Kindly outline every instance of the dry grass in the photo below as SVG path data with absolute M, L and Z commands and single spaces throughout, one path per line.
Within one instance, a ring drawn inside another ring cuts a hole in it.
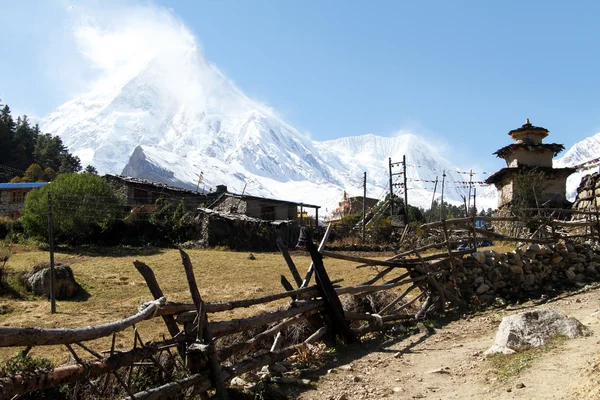
M 27 295 L 20 299 L 1 298 L 0 305 L 11 312 L 0 315 L 0 325 L 26 327 L 80 327 L 113 321 L 135 313 L 141 303 L 152 300 L 146 284 L 133 265 L 134 260 L 139 259 L 152 267 L 167 299 L 171 301 L 191 301 L 183 267 L 177 250 L 167 249 L 156 249 L 140 251 L 117 248 L 96 252 L 84 249 L 68 252 L 57 252 L 56 261 L 70 265 L 77 280 L 89 296 L 86 300 L 74 301 L 57 301 L 57 314 L 51 315 L 48 300 Z M 204 301 L 228 300 L 260 296 L 283 291 L 279 281 L 282 274 L 292 280 L 284 259 L 279 253 L 254 253 L 256 260 L 248 260 L 249 253 L 212 250 L 188 250 Z M 355 263 L 336 259 L 326 258 L 324 262 L 331 279 L 344 278 L 344 285 L 356 284 L 374 275 L 375 271 L 369 268 L 355 269 Z M 48 260 L 48 252 L 23 248 L 14 249 L 7 266 L 10 272 L 28 271 L 34 265 Z M 140 332 L 144 341 L 159 339 L 167 333 L 161 318 L 156 318 L 139 324 Z M 31 352 L 37 356 L 47 357 L 57 365 L 67 361 L 70 357 L 64 348 L 59 346 L 35 347 Z M 268 305 L 236 310 L 211 315 L 211 319 L 227 319 L 254 315 L 261 310 L 273 308 L 278 304 L 272 303 Z M 304 252 L 292 253 L 292 257 L 302 276 L 310 264 L 310 257 Z M 130 348 L 133 341 L 131 329 L 117 335 L 117 348 Z M 5 360 L 14 355 L 21 348 L 2 348 L 0 352 L 0 360 Z M 97 350 L 110 349 L 110 338 L 97 340 L 92 346 Z

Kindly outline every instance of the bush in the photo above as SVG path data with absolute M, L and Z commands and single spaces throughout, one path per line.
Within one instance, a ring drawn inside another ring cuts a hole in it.
M 86 242 L 92 237 L 111 228 L 123 213 L 124 209 L 122 200 L 115 194 L 111 186 L 102 178 L 92 174 L 64 174 L 59 176 L 52 183 L 30 192 L 27 197 L 21 220 L 25 233 L 31 237 L 44 240 L 48 239 L 48 192 L 51 193 L 53 206 L 54 232 L 55 242 L 60 243 L 77 244 Z

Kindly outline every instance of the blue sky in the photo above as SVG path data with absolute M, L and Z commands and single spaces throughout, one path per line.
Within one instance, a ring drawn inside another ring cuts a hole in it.
M 200 42 L 207 58 L 249 96 L 271 106 L 287 123 L 319 140 L 370 133 L 387 136 L 403 130 L 423 135 L 445 147 L 447 158 L 459 166 L 498 170 L 503 164 L 490 153 L 509 143 L 508 131 L 524 123 L 525 118 L 550 130 L 549 140 L 569 146 L 600 131 L 600 80 L 598 74 L 600 56 L 600 2 L 528 1 L 483 2 L 479 1 L 332 1 L 227 0 L 87 1 L 3 1 L 0 25 L 4 26 L 3 55 L 0 61 L 0 98 L 17 112 L 42 116 L 83 91 L 86 83 L 95 74 L 79 57 L 70 30 L 69 7 L 124 12 L 133 5 L 165 7 L 181 20 Z

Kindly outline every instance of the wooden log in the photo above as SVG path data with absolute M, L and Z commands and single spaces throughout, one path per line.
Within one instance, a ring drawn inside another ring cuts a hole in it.
M 287 248 L 280 237 L 276 238 L 276 243 L 283 256 L 293 277 L 298 287 L 301 287 L 302 283 L 302 279 L 289 253 Z
M 419 320 L 423 318 L 433 303 L 433 296 L 431 292 L 428 292 L 427 295 L 426 299 L 419 311 L 414 316 L 416 320 Z
M 197 286 L 191 261 L 188 255 L 180 247 L 179 251 L 186 274 L 191 295 L 197 310 L 198 321 L 198 330 L 205 343 L 209 348 L 208 355 L 208 361 L 209 365 L 211 382 L 216 391 L 216 397 L 222 400 L 228 400 L 227 392 L 221 372 L 220 360 L 214 344 L 210 327 L 204 308 L 203 302 Z
M 280 321 L 285 318 L 291 317 L 308 312 L 313 310 L 322 309 L 323 305 L 323 301 L 312 301 L 297 307 L 279 311 L 270 312 L 260 315 L 247 318 L 235 319 L 224 321 L 211 322 L 209 326 L 214 335 L 220 335 L 229 334 L 257 327 L 262 325 Z M 193 321 L 196 315 L 195 313 L 187 313 L 178 315 L 176 319 L 178 323 Z
M 287 298 L 288 297 L 292 298 L 298 295 L 305 295 L 310 296 L 319 295 L 316 286 L 312 286 L 304 288 L 255 298 L 235 300 L 224 302 L 210 302 L 204 303 L 205 307 L 207 313 L 214 313 L 232 310 L 238 308 L 245 308 L 260 304 L 263 304 Z M 170 315 L 179 314 L 183 312 L 196 310 L 193 303 L 180 303 L 170 302 L 160 308 L 159 315 Z M 333 282 L 341 282 L 341 279 Z
M 136 260 L 133 263 L 138 272 L 142 275 L 151 293 L 155 300 L 164 297 L 164 295 L 157 281 L 153 270 L 146 264 L 140 261 Z M 162 318 L 172 338 L 177 337 L 180 333 L 179 328 L 172 315 L 163 315 Z M 183 360 L 185 352 L 184 345 L 180 345 L 177 350 Z
M 512 237 L 506 236 L 498 233 L 486 231 L 481 229 L 476 228 L 475 231 L 481 235 L 497 239 L 498 240 L 504 241 L 527 242 L 545 244 L 553 243 L 556 241 L 552 239 L 538 239 L 532 238 Z
M 262 332 L 245 342 L 234 344 L 220 349 L 219 352 L 220 358 L 224 360 L 234 355 L 243 355 L 255 350 L 260 341 L 265 339 L 274 334 L 279 333 L 288 326 L 300 323 L 310 315 L 314 315 L 319 310 L 314 310 L 289 318 L 285 319 L 276 325 Z M 270 350 L 273 351 L 278 350 L 278 348 Z
M 362 257 L 347 255 L 329 251 L 322 251 L 322 256 L 327 256 L 333 258 L 356 262 L 364 264 L 360 266 L 385 266 L 399 268 L 407 268 L 417 263 L 409 260 L 394 261 L 378 260 L 370 259 Z
M 378 314 L 383 315 L 388 311 L 392 309 L 395 305 L 405 297 L 413 290 L 418 287 L 417 285 L 413 284 L 408 288 L 400 295 L 394 299 L 394 300 L 384 307 L 378 312 Z
M 306 245 L 307 249 L 310 253 L 313 263 L 316 277 L 317 287 L 321 293 L 324 303 L 325 311 L 329 320 L 325 319 L 325 322 L 330 324 L 328 328 L 335 334 L 339 334 L 345 344 L 349 344 L 359 342 L 358 338 L 348 325 L 344 317 L 344 311 L 343 307 L 327 273 L 323 264 L 322 257 L 314 243 L 309 239 Z
M 390 272 L 395 270 L 395 268 L 393 267 L 389 267 L 384 270 L 380 272 L 372 278 L 360 284 L 361 285 L 369 285 L 373 284 L 386 275 Z M 410 272 L 406 273 L 402 275 L 403 278 L 409 276 L 410 276 Z
M 136 314 L 125 319 L 97 326 L 70 329 L 64 328 L 17 328 L 4 326 L 0 327 L 0 347 L 29 346 L 60 345 L 92 340 L 108 336 L 114 333 L 124 330 L 143 320 L 152 318 L 159 308 L 165 301 L 164 297 L 154 301 L 144 304 L 143 309 Z
M 11 377 L 0 378 L 0 399 L 10 399 L 16 396 L 33 391 L 49 389 L 58 386 L 74 382 L 83 379 L 93 379 L 112 372 L 120 368 L 130 366 L 139 361 L 150 358 L 161 350 L 160 343 L 153 343 L 143 347 L 124 352 L 118 352 L 105 359 L 98 361 L 67 365 L 58 367 L 46 372 L 42 371 L 29 372 Z
M 326 328 L 322 328 L 301 344 L 293 346 L 274 352 L 270 352 L 263 355 L 248 359 L 224 371 L 224 379 L 230 379 L 243 373 L 260 368 L 265 365 L 269 365 L 275 362 L 281 361 L 296 353 L 299 349 L 304 348 L 306 344 L 313 343 L 321 338 L 326 332 Z M 135 400 L 165 400 L 177 397 L 191 387 L 196 387 L 198 391 L 206 391 L 210 389 L 210 381 L 205 374 L 196 374 L 184 379 L 166 384 L 156 388 L 137 393 L 133 396 Z
M 332 224 L 330 223 L 327 228 L 320 244 L 318 248 L 318 252 L 321 253 L 324 249 L 332 229 Z M 301 288 L 307 287 L 309 283 L 313 273 L 314 268 L 314 264 L 311 262 L 301 286 Z

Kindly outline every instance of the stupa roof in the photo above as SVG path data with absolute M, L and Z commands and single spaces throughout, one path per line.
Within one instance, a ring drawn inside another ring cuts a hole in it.
M 534 126 L 530 122 L 528 117 L 526 123 L 519 128 L 512 130 L 508 133 L 514 140 L 518 140 L 518 138 L 524 135 L 532 134 L 539 135 L 543 138 L 547 137 L 549 132 L 546 128 Z

